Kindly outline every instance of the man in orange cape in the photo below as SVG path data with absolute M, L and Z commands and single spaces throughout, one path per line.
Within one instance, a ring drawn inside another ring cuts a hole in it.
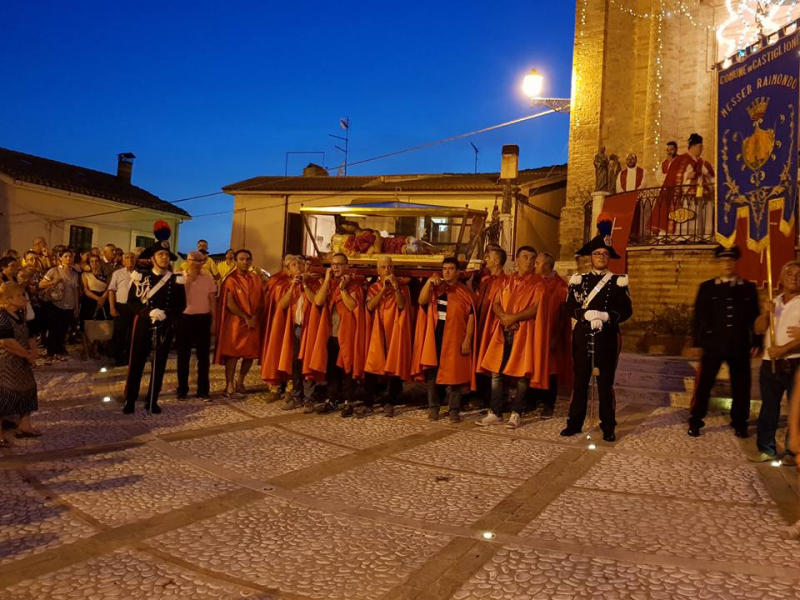
M 493 245 L 488 251 L 485 260 L 487 273 L 480 280 L 478 292 L 478 327 L 477 334 L 478 344 L 476 362 L 478 366 L 478 374 L 483 376 L 477 380 L 478 392 L 487 406 L 490 397 L 489 388 L 490 380 L 485 375 L 492 375 L 479 369 L 491 340 L 497 318 L 493 310 L 493 305 L 502 292 L 506 282 L 507 278 L 504 268 L 507 258 L 506 250 Z
M 551 254 L 543 253 L 537 256 L 535 263 L 535 272 L 543 279 L 545 286 L 545 295 L 537 316 L 538 326 L 542 325 L 542 331 L 536 351 L 547 354 L 547 371 L 549 375 L 549 386 L 538 395 L 543 399 L 542 417 L 552 416 L 559 388 L 570 388 L 572 383 L 571 324 L 566 308 L 568 286 L 565 280 L 554 270 L 555 260 Z
M 266 371 L 274 379 L 265 379 L 269 382 L 281 381 L 291 378 L 292 388 L 287 391 L 283 409 L 290 410 L 302 407 L 313 408 L 312 397 L 316 383 L 312 380 L 304 381 L 302 360 L 300 350 L 304 332 L 311 321 L 310 313 L 315 310 L 314 297 L 319 284 L 313 276 L 307 272 L 304 258 L 287 254 L 284 264 L 289 276 L 288 285 L 281 285 L 282 295 L 277 301 L 267 333 L 262 360 L 262 379 Z
M 278 364 L 274 352 L 281 347 L 273 343 L 272 354 L 267 354 L 273 328 L 282 332 L 287 321 L 285 313 L 278 310 L 279 301 L 292 286 L 294 277 L 290 273 L 288 264 L 298 258 L 294 256 L 287 254 L 282 261 L 282 269 L 267 281 L 265 288 L 265 299 L 263 333 L 263 344 L 261 359 L 261 377 L 268 385 L 270 401 L 278 400 L 281 394 L 282 387 L 290 377 L 291 370 L 288 374 L 278 369 Z M 305 271 L 304 261 L 300 261 Z
M 368 337 L 365 367 L 365 403 L 356 412 L 357 416 L 365 416 L 372 413 L 378 386 L 381 379 L 388 379 L 388 395 L 384 408 L 384 416 L 391 418 L 394 414 L 394 405 L 403 388 L 403 380 L 410 380 L 411 358 L 411 299 L 407 283 L 401 282 L 395 278 L 393 260 L 388 256 L 380 256 L 377 261 L 377 271 L 380 279 L 369 287 L 367 293 L 367 309 L 372 321 Z
M 236 270 L 227 276 L 221 290 L 215 362 L 225 366 L 226 384 L 225 398 L 243 398 L 245 393 L 244 382 L 254 360 L 260 356 L 261 348 L 261 329 L 258 325 L 262 315 L 263 301 L 263 288 L 261 280 L 250 269 L 252 262 L 252 255 L 249 250 L 242 249 L 235 252 Z M 236 366 L 239 359 L 243 359 L 239 375 L 234 385 Z
M 324 377 L 328 385 L 328 399 L 316 409 L 319 414 L 325 414 L 338 409 L 340 403 L 343 399 L 342 416 L 347 417 L 353 415 L 354 389 L 354 380 L 362 377 L 364 372 L 366 333 L 364 297 L 361 278 L 355 278 L 348 273 L 348 259 L 346 255 L 338 253 L 333 255 L 321 286 L 315 295 L 314 303 L 321 310 L 313 312 L 309 327 L 315 332 L 313 336 L 306 334 L 301 349 L 304 362 L 303 373 L 312 378 Z
M 517 273 L 509 278 L 500 298 L 496 299 L 493 309 L 498 318 L 484 359 L 480 368 L 492 373 L 491 411 L 477 425 L 487 426 L 501 423 L 504 397 L 504 379 L 508 377 L 516 379 L 516 394 L 507 428 L 519 428 L 529 386 L 546 387 L 546 353 L 537 352 L 537 338 L 542 336 L 542 331 L 537 332 L 537 316 L 546 288 L 543 279 L 534 273 L 535 250 L 529 246 L 522 246 L 517 250 L 516 259 Z
M 447 386 L 446 393 L 448 400 L 450 422 L 459 422 L 462 387 L 475 388 L 475 352 L 477 337 L 475 296 L 466 286 L 458 281 L 459 265 L 455 258 L 449 257 L 444 259 L 442 266 L 442 275 L 435 274 L 426 281 L 420 293 L 411 372 L 415 378 L 427 380 L 429 420 L 438 420 L 441 403 L 437 386 Z

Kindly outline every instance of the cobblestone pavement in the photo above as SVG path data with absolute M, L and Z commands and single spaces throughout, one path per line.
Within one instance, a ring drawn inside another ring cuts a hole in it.
M 549 599 L 800 598 L 800 486 L 797 469 L 747 462 L 755 441 L 735 439 L 724 415 L 710 415 L 701 439 L 686 437 L 685 410 L 631 403 L 618 407 L 618 442 L 610 444 L 583 436 L 560 438 L 566 409 L 562 400 L 552 419 L 535 412 L 525 417 L 522 428 L 476 427 L 481 411 L 467 411 L 461 424 L 428 421 L 420 405 L 399 406 L 391 420 L 378 411 L 363 419 L 285 411 L 271 399 L 256 370 L 247 378 L 248 397 L 229 401 L 216 392 L 212 402 L 175 400 L 175 361 L 169 363 L 160 415 L 121 415 L 122 369 L 101 370 L 101 363 L 70 361 L 39 369 L 40 409 L 33 419 L 44 435 L 38 439 L 12 440 L 0 459 L 0 600 L 199 598 L 419 600 L 470 599 Z M 213 367 L 212 388 L 222 389 L 223 371 Z

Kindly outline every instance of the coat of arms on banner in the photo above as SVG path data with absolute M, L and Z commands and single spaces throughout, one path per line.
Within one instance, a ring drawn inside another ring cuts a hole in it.
M 724 186 L 726 190 L 720 208 L 719 220 L 734 227 L 740 211 L 746 211 L 751 219 L 751 237 L 749 244 L 755 250 L 768 241 L 767 237 L 769 212 L 775 202 L 794 201 L 788 195 L 793 194 L 793 170 L 795 150 L 796 109 L 794 104 L 785 105 L 785 111 L 769 113 L 771 98 L 764 96 L 755 99 L 747 105 L 746 110 L 752 129 L 751 134 L 725 129 L 721 139 L 721 169 L 724 175 Z M 765 122 L 770 123 L 767 129 L 762 127 Z M 775 166 L 780 169 L 775 178 Z

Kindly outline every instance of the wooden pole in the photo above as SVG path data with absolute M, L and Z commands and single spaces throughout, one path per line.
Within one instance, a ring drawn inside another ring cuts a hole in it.
M 774 298 L 773 289 L 772 267 L 771 246 L 771 235 L 766 250 L 767 281 L 768 283 L 768 298 L 771 304 Z M 769 316 L 770 345 L 774 345 L 775 341 L 775 333 L 774 312 L 770 311 Z M 776 371 L 776 361 L 770 360 L 772 371 L 774 374 Z

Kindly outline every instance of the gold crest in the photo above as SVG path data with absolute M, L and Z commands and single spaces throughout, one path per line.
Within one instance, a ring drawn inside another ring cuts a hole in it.
M 669 213 L 668 217 L 670 220 L 680 224 L 684 223 L 695 218 L 696 214 L 693 210 L 682 207 L 676 210 Z
M 760 126 L 769 106 L 770 98 L 763 97 L 755 100 L 746 108 L 753 124 L 754 129 L 753 134 L 743 140 L 742 145 L 742 157 L 745 164 L 751 171 L 757 171 L 763 167 L 769 159 L 775 146 L 775 129 L 764 130 Z

